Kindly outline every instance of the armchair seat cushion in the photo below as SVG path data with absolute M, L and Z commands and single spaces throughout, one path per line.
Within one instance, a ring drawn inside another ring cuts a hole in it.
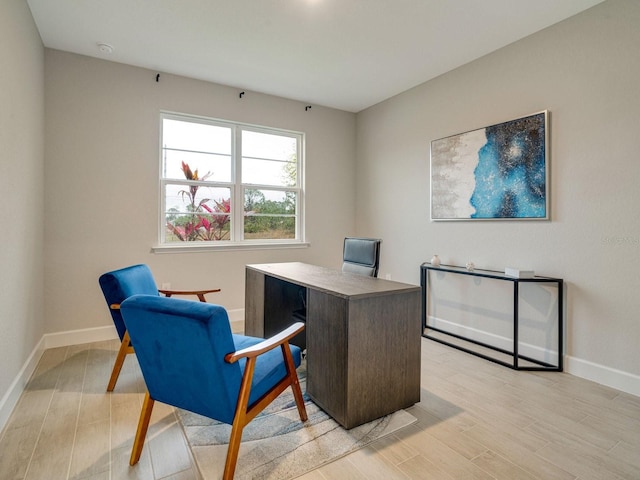
M 249 401 L 249 405 L 251 405 L 272 388 L 277 383 L 287 375 L 285 364 L 281 361 L 282 357 L 282 352 L 280 348 L 276 348 L 258 357 L 255 368 Z M 260 338 L 235 334 L 232 334 L 233 341 L 237 351 L 257 344 L 265 340 Z M 291 351 L 296 369 L 301 365 L 301 349 L 294 345 L 290 345 Z M 238 361 L 243 373 L 246 362 L 246 358 Z

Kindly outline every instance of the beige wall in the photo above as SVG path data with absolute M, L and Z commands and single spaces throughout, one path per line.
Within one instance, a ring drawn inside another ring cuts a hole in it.
M 25 1 L 9 0 L 0 3 L 0 184 L 5 202 L 0 218 L 8 227 L 0 251 L 0 426 L 18 388 L 16 384 L 43 334 L 111 325 L 96 281 L 101 272 L 136 262 L 148 262 L 160 283 L 170 282 L 174 288 L 221 286 L 224 292 L 214 299 L 232 311 L 244 307 L 244 264 L 249 263 L 298 260 L 338 267 L 343 235 L 356 234 L 382 236 L 381 275 L 418 284 L 418 265 L 438 252 L 445 262 L 462 263 L 472 259 L 479 267 L 502 269 L 505 265 L 532 265 L 538 272 L 566 278 L 567 365 L 570 372 L 640 394 L 640 327 L 636 289 L 640 279 L 640 221 L 637 213 L 640 164 L 636 161 L 638 149 L 640 62 L 640 3 L 633 0 L 612 0 L 356 115 L 316 106 L 306 113 L 303 103 L 249 92 L 240 100 L 236 89 L 164 74 L 156 84 L 155 72 L 43 48 Z M 307 249 L 176 254 L 150 254 L 157 237 L 158 113 L 163 109 L 303 131 L 307 133 L 307 234 L 312 246 Z M 429 218 L 429 141 L 544 109 L 551 111 L 552 222 L 430 223 Z
M 635 0 L 610 0 L 585 12 L 375 106 L 358 114 L 357 149 L 357 227 L 384 238 L 385 261 L 380 274 L 415 283 L 419 282 L 419 265 L 437 252 L 445 263 L 462 264 L 470 260 L 479 267 L 502 269 L 506 266 L 532 267 L 539 273 L 566 279 L 566 349 L 569 371 L 640 394 L 640 333 L 638 288 L 640 277 L 640 188 L 639 136 L 640 118 L 640 3 Z M 551 222 L 429 222 L 429 141 L 544 110 L 551 111 Z
M 355 115 L 318 106 L 306 111 L 303 103 L 247 91 L 241 100 L 237 89 L 165 74 L 156 82 L 157 72 L 54 50 L 46 50 L 46 251 L 46 290 L 47 332 L 59 332 L 111 324 L 97 280 L 104 271 L 140 262 L 149 264 L 159 284 L 169 282 L 174 289 L 220 287 L 223 291 L 208 298 L 230 310 L 244 308 L 244 266 L 248 263 L 303 261 L 333 266 L 341 264 L 342 237 L 354 233 L 355 192 Z M 158 238 L 159 113 L 167 110 L 306 132 L 306 217 L 308 248 L 294 249 L 167 254 L 150 253 Z
M 0 190 L 3 202 L 0 212 L 0 223 L 4 230 L 0 243 L 0 428 L 3 423 L 3 416 L 18 398 L 10 398 L 9 389 L 44 333 L 43 302 L 43 187 L 44 77 L 43 57 L 44 50 L 26 1 L 21 0 L 0 1 Z

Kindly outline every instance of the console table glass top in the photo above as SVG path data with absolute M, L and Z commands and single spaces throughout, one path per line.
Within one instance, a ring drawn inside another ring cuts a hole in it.
M 473 270 L 469 270 L 465 267 L 449 265 L 434 266 L 427 262 L 422 264 L 421 268 L 436 271 L 441 271 L 469 275 L 477 277 L 491 278 L 496 279 L 519 282 L 561 282 L 564 280 L 558 278 L 542 276 L 526 277 L 515 277 L 509 276 L 502 272 L 493 270 L 481 269 L 474 268 Z

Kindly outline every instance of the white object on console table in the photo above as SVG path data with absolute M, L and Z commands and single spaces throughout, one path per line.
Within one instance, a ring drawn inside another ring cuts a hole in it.
M 505 267 L 505 275 L 510 277 L 519 278 L 532 278 L 535 276 L 535 272 L 532 270 L 524 270 L 516 268 L 509 267 Z

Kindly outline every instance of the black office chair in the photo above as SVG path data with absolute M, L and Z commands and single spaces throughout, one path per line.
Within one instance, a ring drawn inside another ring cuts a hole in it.
M 344 240 L 342 271 L 366 276 L 377 277 L 379 266 L 380 245 L 381 239 L 366 238 L 346 237 Z
M 379 260 L 381 239 L 347 237 L 344 239 L 342 272 L 353 273 L 365 276 L 377 277 L 379 266 Z M 306 323 L 306 298 L 301 294 L 300 302 L 302 303 L 302 307 L 293 311 L 293 320 Z M 304 338 L 297 343 L 304 351 L 306 348 L 306 338 Z

